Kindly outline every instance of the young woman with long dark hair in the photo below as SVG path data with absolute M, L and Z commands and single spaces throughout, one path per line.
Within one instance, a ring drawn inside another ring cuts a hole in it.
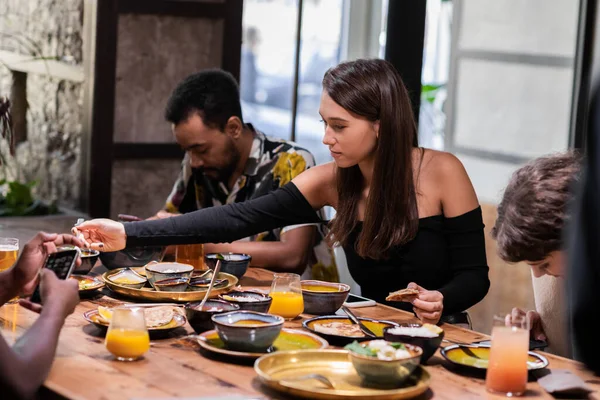
M 414 311 L 422 321 L 436 323 L 443 317 L 463 311 L 480 301 L 487 293 L 489 286 L 481 211 L 472 185 L 460 161 L 451 154 L 417 147 L 416 126 L 408 94 L 397 71 L 385 60 L 358 60 L 340 64 L 325 73 L 320 109 L 325 131 L 323 143 L 329 147 L 334 161 L 309 169 L 275 192 L 248 202 L 206 209 L 161 221 L 143 221 L 123 224 L 105 219 L 91 220 L 76 227 L 93 248 L 108 252 L 143 244 L 178 244 L 198 242 L 228 242 L 275 227 L 300 223 L 320 222 L 314 211 L 328 204 L 336 210 L 336 217 L 330 222 L 329 243 L 344 246 L 351 275 L 361 287 L 363 295 L 384 303 L 389 293 L 408 286 L 417 289 L 420 294 L 410 303 L 388 303 L 396 307 Z

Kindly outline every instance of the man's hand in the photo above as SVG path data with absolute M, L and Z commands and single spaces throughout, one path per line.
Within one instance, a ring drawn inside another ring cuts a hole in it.
M 155 220 L 169 218 L 181 215 L 180 213 L 172 213 L 164 210 L 160 210 L 155 216 L 148 218 L 148 220 Z
M 62 280 L 57 278 L 53 271 L 45 269 L 40 272 L 40 292 L 43 305 L 31 302 L 29 299 L 21 299 L 19 302 L 22 306 L 35 312 L 40 313 L 44 310 L 48 313 L 64 319 L 74 311 L 76 306 L 79 302 L 78 282 L 73 279 Z
M 13 269 L 14 283 L 24 294 L 31 294 L 36 287 L 38 273 L 44 262 L 48 254 L 53 253 L 57 251 L 57 246 L 68 245 L 73 245 L 79 247 L 84 247 L 85 243 L 81 240 L 69 234 L 62 234 L 39 232 L 36 236 L 25 245 L 22 252 Z M 81 261 L 79 258 L 76 265 L 80 265 Z
M 513 321 L 527 319 L 530 329 L 530 337 L 535 340 L 546 341 L 547 337 L 544 331 L 541 318 L 539 314 L 535 311 L 531 310 L 526 312 L 518 308 L 513 308 L 511 314 L 507 315 L 505 321 L 507 325 L 511 325 Z

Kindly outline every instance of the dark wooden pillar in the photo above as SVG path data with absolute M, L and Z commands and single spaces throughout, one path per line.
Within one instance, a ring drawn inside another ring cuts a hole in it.
M 409 92 L 416 120 L 418 122 L 420 103 L 422 66 L 425 28 L 426 0 L 390 0 L 388 10 L 385 55 L 385 59 L 394 65 L 399 72 Z

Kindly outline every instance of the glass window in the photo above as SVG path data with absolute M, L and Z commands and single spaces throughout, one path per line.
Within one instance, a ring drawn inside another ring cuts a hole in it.
M 311 151 L 315 157 L 317 164 L 328 162 L 331 158 L 328 148 L 322 142 L 324 131 L 319 112 L 319 107 L 322 88 L 322 80 L 326 71 L 340 62 L 340 45 L 342 33 L 342 22 L 344 7 L 344 0 L 313 0 L 304 2 L 303 13 L 300 72 L 298 90 L 298 98 L 296 122 L 296 142 Z
M 289 139 L 292 120 L 291 107 L 293 89 L 296 26 L 298 6 L 296 1 L 284 0 L 244 0 L 243 37 L 240 79 L 240 90 L 244 120 L 253 123 L 258 129 L 271 136 Z
M 244 4 L 242 57 L 240 79 L 240 89 L 244 119 L 252 123 L 260 130 L 269 135 L 291 140 L 293 90 L 298 90 L 295 141 L 312 152 L 318 164 L 330 160 L 328 148 L 322 144 L 323 128 L 318 111 L 321 92 L 321 81 L 327 69 L 339 63 L 340 59 L 340 48 L 345 0 L 304 0 L 300 49 L 300 66 L 298 87 L 294 89 L 294 78 L 298 7 L 298 1 L 280 0 L 245 0 Z

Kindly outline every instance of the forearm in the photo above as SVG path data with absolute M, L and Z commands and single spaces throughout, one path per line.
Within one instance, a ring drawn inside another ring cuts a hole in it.
M 44 311 L 31 327 L 15 344 L 11 350 L 8 346 L 2 346 L 2 355 L 0 361 L 1 377 L 3 384 L 15 398 L 31 398 L 43 382 L 50 370 L 55 353 L 60 329 L 64 323 L 64 319 Z
M 243 253 L 252 255 L 251 266 L 264 268 L 275 271 L 284 272 L 303 273 L 308 261 L 308 253 L 299 249 L 288 243 L 282 242 L 259 242 L 238 241 L 228 244 L 209 244 L 205 245 L 205 253 L 226 252 Z
M 225 206 L 207 208 L 180 216 L 156 221 L 144 221 L 125 224 L 127 239 L 127 246 L 152 245 L 164 245 L 198 243 L 227 243 L 269 230 L 284 226 L 297 224 L 321 222 L 313 208 L 293 184 L 291 182 L 285 187 L 256 199 L 247 202 L 230 204 Z
M 487 265 L 484 230 L 481 210 L 479 207 L 458 217 L 444 219 L 444 228 L 448 251 L 449 265 L 452 272 L 452 278 L 439 290 L 444 296 L 444 314 L 449 314 L 464 311 L 482 300 L 487 293 L 490 285 L 488 277 L 489 269 Z
M 486 295 L 489 289 L 490 283 L 488 278 L 487 267 L 485 271 L 476 269 L 471 271 L 466 271 L 454 277 L 450 282 L 439 289 L 444 297 L 444 314 L 451 314 L 464 311 L 481 301 Z

